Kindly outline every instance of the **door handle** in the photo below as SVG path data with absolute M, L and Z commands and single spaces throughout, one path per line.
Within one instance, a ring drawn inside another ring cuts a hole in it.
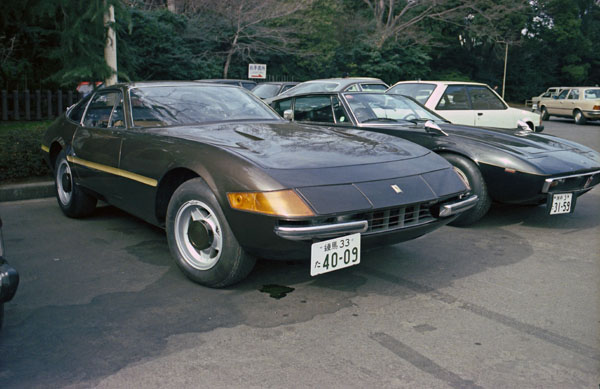
M 482 116 L 484 114 L 482 112 L 478 112 L 477 114 L 478 116 Z

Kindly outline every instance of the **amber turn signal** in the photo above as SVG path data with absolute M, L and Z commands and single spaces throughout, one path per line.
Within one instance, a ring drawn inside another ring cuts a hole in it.
M 232 208 L 246 211 L 286 217 L 314 216 L 313 212 L 293 190 L 281 190 L 283 191 L 263 192 L 248 192 L 228 193 L 227 197 Z

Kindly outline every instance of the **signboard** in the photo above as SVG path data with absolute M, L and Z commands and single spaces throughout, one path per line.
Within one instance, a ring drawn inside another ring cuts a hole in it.
M 251 79 L 266 79 L 267 65 L 265 64 L 249 64 L 248 73 L 248 78 Z

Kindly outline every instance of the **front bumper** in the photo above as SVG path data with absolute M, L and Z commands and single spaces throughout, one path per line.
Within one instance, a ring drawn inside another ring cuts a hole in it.
M 403 218 L 406 219 L 406 210 L 403 217 L 399 212 L 395 215 L 388 210 L 386 216 L 385 211 L 381 212 L 382 216 L 374 223 L 371 215 L 370 219 L 360 220 L 333 222 L 325 224 L 305 226 L 291 226 L 279 225 L 274 228 L 275 234 L 282 238 L 296 241 L 307 240 L 320 240 L 355 233 L 376 233 L 379 229 L 373 225 L 383 225 L 384 223 L 391 227 L 389 230 L 415 227 L 433 222 L 438 219 L 432 217 L 420 216 L 421 220 L 409 225 L 399 219 Z M 448 218 L 459 214 L 475 206 L 478 200 L 477 195 L 473 195 L 467 198 L 444 203 L 435 208 L 434 212 L 438 218 Z M 390 223 L 390 219 L 398 221 Z M 408 217 L 414 220 L 413 216 Z
M 570 191 L 575 193 L 589 190 L 596 185 L 600 183 L 600 170 L 595 171 L 558 177 L 554 177 L 545 179 L 542 189 L 542 193 L 547 194 L 551 189 L 554 191 Z

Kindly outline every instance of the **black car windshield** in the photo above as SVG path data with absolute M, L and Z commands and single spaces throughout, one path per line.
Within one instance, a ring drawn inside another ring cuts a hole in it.
M 208 122 L 236 120 L 276 120 L 280 119 L 269 107 L 241 88 L 222 86 L 192 85 L 172 85 L 170 86 L 158 86 L 138 87 L 130 89 L 130 97 L 132 118 L 135 126 L 162 126 L 194 124 Z
M 442 123 L 447 121 L 426 108 L 412 99 L 404 96 L 376 93 L 345 93 L 346 100 L 359 123 L 377 123 L 388 124 L 392 122 L 418 122 L 430 120 L 435 122 Z

